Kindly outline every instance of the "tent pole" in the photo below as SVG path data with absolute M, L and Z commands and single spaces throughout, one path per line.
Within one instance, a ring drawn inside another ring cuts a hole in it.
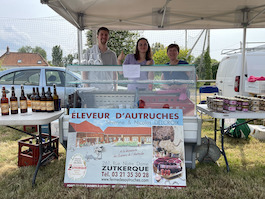
M 199 70 L 199 77 L 201 78 L 205 78 L 203 77 L 202 76 L 202 68 L 204 53 L 205 49 L 205 45 L 207 38 L 207 33 L 209 32 L 205 29 L 203 29 L 207 31 L 205 31 L 205 36 L 203 46 L 203 48 L 200 61 Z
M 80 65 L 82 58 L 83 60 L 83 52 L 82 54 L 83 49 L 81 48 L 83 48 L 82 43 L 82 30 L 81 30 L 77 28 L 77 38 L 78 42 L 77 40 L 78 46 L 78 60 Z
M 248 27 L 244 26 L 243 31 L 243 37 L 242 52 L 242 72 L 240 80 L 240 87 L 242 87 L 238 89 L 240 89 L 240 95 L 243 95 L 243 92 L 245 84 L 244 78 L 245 76 L 245 60 L 246 60 L 245 56 L 246 40 L 246 32 L 247 28 Z
M 204 28 L 195 42 L 191 49 L 188 53 L 186 57 L 187 60 L 188 58 L 192 52 L 194 48 L 200 39 L 205 30 Z
M 208 29 L 208 43 L 209 55 L 210 53 L 210 29 Z
M 243 91 L 245 86 L 245 72 L 246 56 L 245 58 L 246 54 L 245 52 L 246 48 L 246 36 L 247 28 L 249 24 L 248 17 L 249 9 L 247 8 L 243 9 L 242 8 L 243 19 L 242 23 L 243 29 L 243 36 L 242 53 L 242 71 L 240 81 L 239 94 L 242 95 L 243 95 Z
M 187 44 L 187 29 L 185 29 L 185 50 L 187 50 L 188 49 Z

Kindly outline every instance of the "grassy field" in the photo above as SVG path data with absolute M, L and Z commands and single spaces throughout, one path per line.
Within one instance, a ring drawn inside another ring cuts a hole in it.
M 263 142 L 251 137 L 247 140 L 243 139 L 237 139 L 225 136 L 225 147 L 231 171 L 227 173 L 223 156 L 218 160 L 218 164 L 210 163 L 196 163 L 196 169 L 187 169 L 187 187 L 182 189 L 165 189 L 154 187 L 137 188 L 133 186 L 129 186 L 125 188 L 118 187 L 114 188 L 109 187 L 105 188 L 89 189 L 81 187 L 77 187 L 69 189 L 64 187 L 64 172 L 66 152 L 62 146 L 60 146 L 60 154 L 59 158 L 40 168 L 36 181 L 36 186 L 32 189 L 31 181 L 36 167 L 17 167 L 18 140 L 24 138 L 24 134 L 19 133 L 7 128 L 0 127 L 0 198 L 7 199 L 38 198 L 73 198 L 77 199 L 86 198 L 102 198 L 106 199 L 119 198 L 131 198 L 135 199 L 142 198 L 150 199 L 157 198 L 165 199 L 170 198 L 238 198 L 265 198 L 265 142 Z M 213 138 L 213 122 L 203 122 L 202 137 L 206 135 Z M 216 143 L 220 146 L 220 135 Z

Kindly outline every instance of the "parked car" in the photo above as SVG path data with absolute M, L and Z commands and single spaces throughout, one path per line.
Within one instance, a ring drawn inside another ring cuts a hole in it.
M 79 74 L 68 71 L 62 67 L 20 67 L 18 68 L 14 68 L 6 70 L 0 72 L 0 86 L 5 86 L 7 93 L 7 97 L 10 98 L 11 94 L 11 87 L 14 86 L 15 88 L 15 93 L 19 100 L 21 93 L 21 85 L 24 85 L 24 90 L 25 94 L 29 97 L 32 93 L 32 87 L 39 87 L 40 94 L 41 96 L 41 91 L 44 86 L 46 93 L 49 86 L 53 93 L 53 84 L 57 85 L 56 86 L 57 92 L 61 101 L 61 106 L 65 108 L 65 97 L 63 96 L 70 94 L 74 92 L 74 86 L 78 86 L 73 84 L 73 87 L 68 87 L 65 90 L 65 80 L 70 81 L 76 81 L 80 80 L 81 76 Z
M 240 89 L 242 89 L 242 94 L 246 96 L 250 93 L 246 92 L 245 91 L 245 87 L 242 85 L 240 85 L 240 79 L 243 78 L 243 82 L 247 81 L 248 77 L 253 76 L 259 77 L 260 76 L 265 76 L 265 52 L 263 51 L 256 51 L 252 52 L 246 52 L 246 58 L 245 66 L 244 77 L 242 77 L 242 53 L 238 53 L 230 55 L 227 56 L 222 59 L 219 65 L 216 77 L 216 86 L 217 86 L 219 90 L 219 94 L 225 96 L 232 97 L 239 94 L 240 93 Z

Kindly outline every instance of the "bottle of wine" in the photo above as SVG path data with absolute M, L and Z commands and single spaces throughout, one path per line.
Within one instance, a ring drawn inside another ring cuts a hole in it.
M 53 85 L 54 89 L 53 99 L 54 101 L 54 111 L 59 111 L 60 110 L 59 103 L 59 97 L 57 93 L 56 86 L 55 84 Z
M 41 107 L 41 112 L 46 112 L 47 110 L 47 104 L 46 106 L 47 99 L 45 93 L 45 89 L 46 88 L 42 87 L 42 93 L 40 101 Z
M 20 104 L 20 112 L 22 113 L 26 113 L 28 108 L 27 99 L 25 96 L 24 89 L 23 85 L 21 85 L 21 89 Z
M 11 89 L 12 93 L 10 98 L 10 102 L 11 114 L 18 114 L 18 104 L 17 97 L 15 95 L 15 90 L 13 85 Z
M 39 89 L 37 86 L 36 90 L 35 101 L 35 108 L 36 112 L 41 112 L 41 100 L 40 102 L 41 98 L 39 94 Z
M 9 101 L 7 97 L 6 96 L 6 92 L 5 87 L 2 87 L 2 91 L 1 106 L 1 111 L 2 115 L 9 115 Z
M 32 92 L 31 98 L 30 96 L 31 102 L 32 112 L 36 112 L 35 101 L 36 92 L 35 91 L 35 87 L 33 87 Z
M 54 102 L 50 88 L 49 86 L 48 88 L 48 94 L 46 100 L 47 100 L 46 103 L 47 112 L 54 112 Z

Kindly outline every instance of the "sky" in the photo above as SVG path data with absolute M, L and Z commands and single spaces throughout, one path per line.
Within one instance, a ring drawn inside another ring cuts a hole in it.
M 9 0 L 7 1 L 1 1 L 0 12 L 0 20 L 4 18 L 13 19 L 40 19 L 50 17 L 55 17 L 59 15 L 46 5 L 40 3 L 40 0 L 26 0 L 22 1 L 18 0 Z M 211 58 L 219 61 L 225 56 L 220 54 L 223 49 L 235 49 L 240 47 L 240 43 L 243 39 L 243 29 L 230 29 L 226 30 L 220 29 L 215 30 L 211 30 L 210 35 L 210 54 Z M 18 27 L 13 26 L 11 27 L 2 27 L 2 32 L 0 31 L 0 56 L 4 53 L 6 49 L 5 41 L 10 40 L 10 39 L 15 42 L 19 38 L 20 41 L 24 39 L 29 41 L 34 42 L 29 33 L 19 32 L 19 35 L 15 35 L 12 39 L 8 34 L 4 36 L 4 28 L 9 32 L 13 31 L 13 32 L 17 31 Z M 72 25 L 67 22 L 65 23 L 69 26 L 73 27 L 68 27 L 69 33 L 65 33 L 65 37 L 60 38 L 66 41 L 62 48 L 66 49 L 67 53 L 72 53 L 77 50 L 77 46 L 73 45 L 72 43 L 77 41 L 77 38 L 73 38 L 73 34 L 77 32 L 76 31 Z M 247 29 L 247 42 L 265 42 L 265 29 Z M 159 41 L 163 41 L 159 38 L 160 32 L 153 32 L 147 31 L 142 34 L 148 38 L 150 44 Z M 167 41 L 160 42 L 166 46 L 171 43 L 176 42 L 173 36 L 171 37 L 169 32 L 169 36 L 166 37 Z M 39 40 L 35 46 L 44 46 L 45 51 L 45 41 L 47 44 L 47 41 Z M 52 40 L 52 35 L 47 35 L 47 33 L 41 37 Z M 51 49 L 47 48 L 47 54 L 51 54 Z M 197 51 L 202 50 L 202 43 L 198 50 Z M 196 32 L 194 33 L 199 35 L 200 31 Z M 13 49 L 11 50 L 15 51 L 18 49 Z M 180 46 L 183 46 L 179 41 Z M 20 44 L 17 42 L 17 46 Z M 255 45 L 261 45 L 260 43 Z M 253 48 L 253 45 L 249 46 Z M 189 45 L 188 48 L 192 48 Z M 70 40 L 72 42 L 67 42 Z M 69 46 L 66 45 L 69 43 Z M 152 37 L 148 36 L 152 35 Z M 48 55 L 48 59 L 50 58 Z

